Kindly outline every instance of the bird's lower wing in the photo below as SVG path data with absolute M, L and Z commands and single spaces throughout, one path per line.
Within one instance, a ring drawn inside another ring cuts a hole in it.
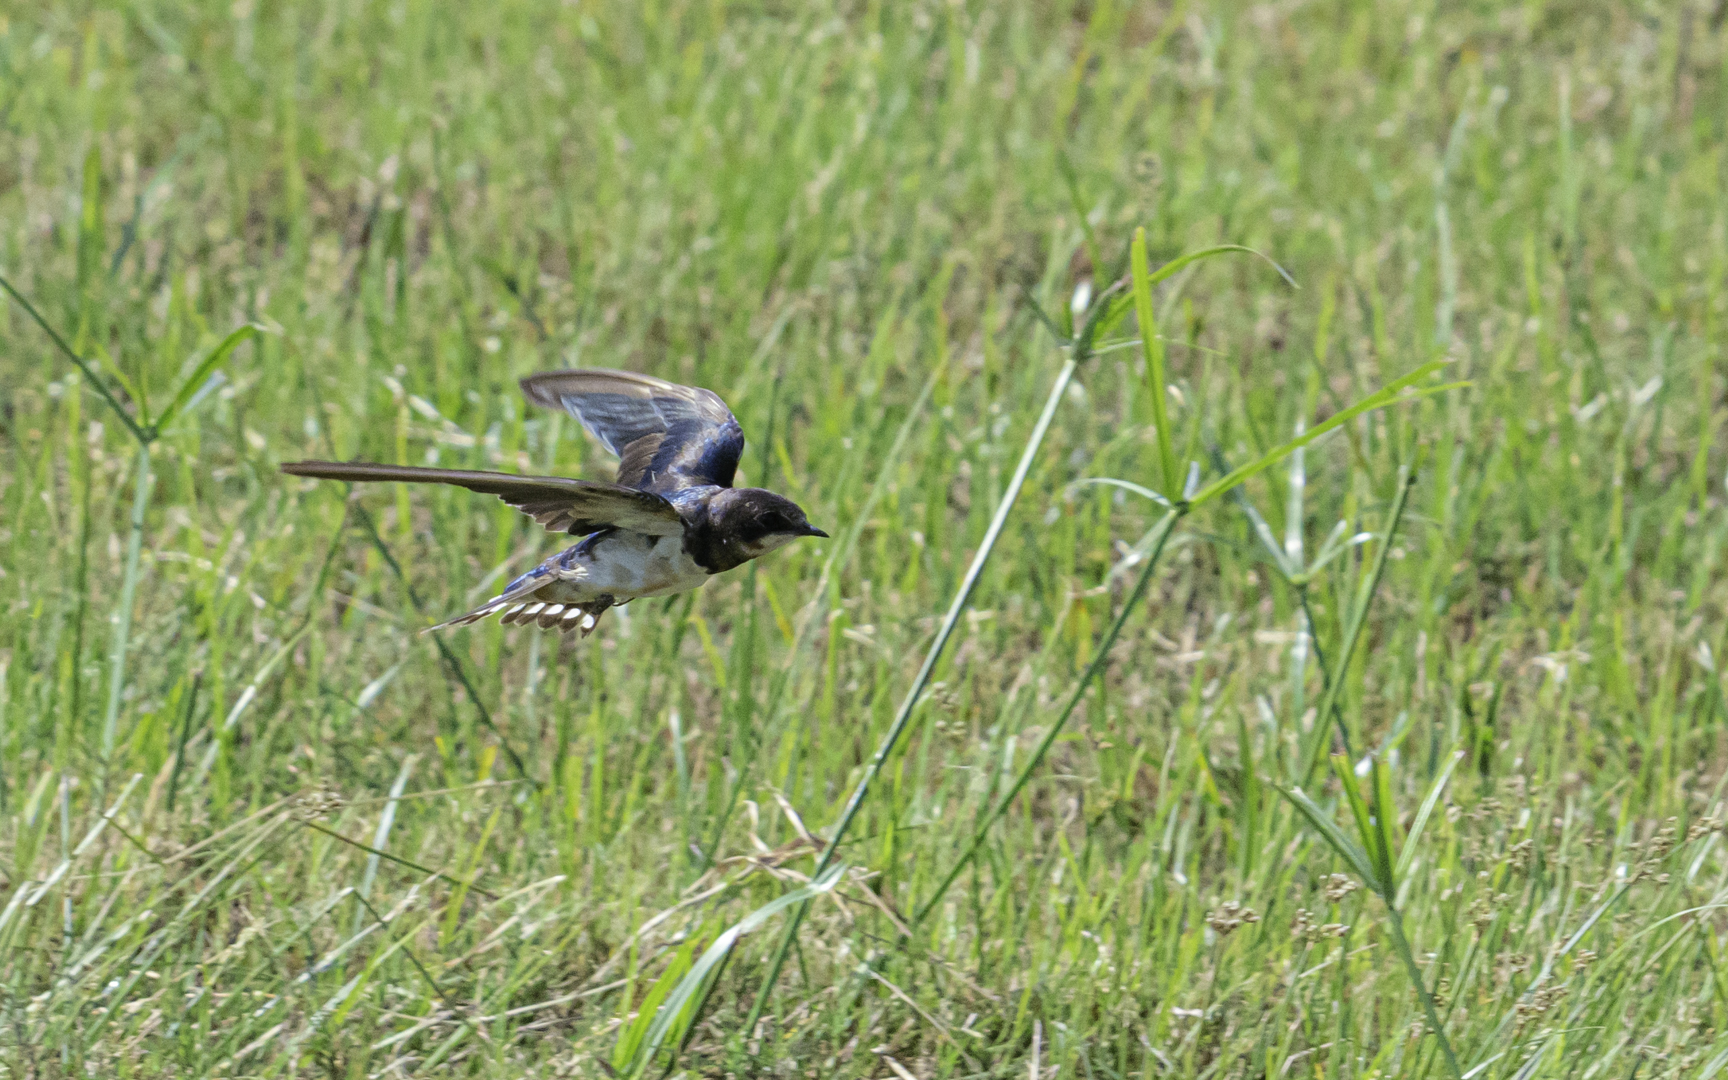
M 354 482 L 386 481 L 448 484 L 495 496 L 532 517 L 550 531 L 582 536 L 611 527 L 654 536 L 680 535 L 684 524 L 670 501 L 654 493 L 609 483 L 554 477 L 523 476 L 501 473 L 348 462 L 307 461 L 282 465 L 283 471 L 291 475 Z

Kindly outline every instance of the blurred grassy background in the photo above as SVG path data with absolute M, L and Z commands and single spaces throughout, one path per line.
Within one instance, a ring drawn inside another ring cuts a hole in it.
M 0 599 L 0 1053 L 11 1076 L 600 1076 L 698 947 L 810 871 L 792 810 L 816 833 L 834 821 L 957 585 L 1061 360 L 1031 304 L 1059 311 L 1078 282 L 1121 274 L 1132 228 L 1146 227 L 1154 265 L 1210 243 L 1247 243 L 1291 269 L 1296 291 L 1256 259 L 1209 260 L 1160 289 L 1173 431 L 1185 460 L 1242 462 L 1425 360 L 1448 356 L 1472 388 L 1372 415 L 1246 488 L 1280 547 L 1311 555 L 1341 518 L 1348 534 L 1383 531 L 1401 463 L 1419 479 L 1339 700 L 1355 746 L 1383 750 L 1410 817 L 1455 751 L 1464 754 L 1417 849 L 1400 903 L 1463 1064 L 1483 1077 L 1712 1076 L 1728 1062 L 1724 816 L 1722 330 L 1728 311 L 1728 32 L 1715 2 L 842 3 L 21 3 L 0 16 L 0 269 L 123 399 L 158 410 L 230 329 L 265 325 L 158 442 L 112 751 L 103 731 L 138 451 L 114 416 L 15 303 L 0 307 Z M 1120 600 L 1122 558 L 1154 520 L 1149 503 L 1081 477 L 1160 483 L 1139 349 L 1114 349 L 1081 371 L 936 686 L 846 844 L 844 897 L 818 903 L 755 1031 L 743 1030 L 774 935 L 744 940 L 677 1064 L 690 1076 L 1444 1076 L 1375 900 L 1328 877 L 1344 868 L 1280 799 L 1344 615 L 1379 540 L 1351 547 L 1307 586 L 1315 633 L 1240 506 L 1220 503 L 1185 523 L 1113 666 L 977 863 L 907 943 L 898 932 L 1049 720 Z M 341 490 L 282 478 L 277 463 L 314 455 L 609 477 L 612 463 L 570 423 L 524 408 L 515 379 L 557 366 L 628 367 L 715 388 L 749 435 L 743 478 L 788 493 L 840 541 L 797 545 L 685 598 L 631 604 L 585 643 L 488 625 L 428 639 L 415 630 L 472 604 L 555 543 L 508 508 L 458 490 Z M 1232 928 L 1226 901 L 1260 918 Z

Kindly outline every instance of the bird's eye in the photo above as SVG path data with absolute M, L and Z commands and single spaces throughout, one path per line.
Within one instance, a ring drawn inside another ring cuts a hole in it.
M 782 531 L 788 527 L 789 523 L 783 514 L 776 511 L 772 511 L 765 514 L 759 519 L 762 526 L 771 531 Z

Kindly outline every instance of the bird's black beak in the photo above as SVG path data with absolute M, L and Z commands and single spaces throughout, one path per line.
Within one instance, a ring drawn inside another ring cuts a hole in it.
M 829 534 L 822 530 L 812 525 L 806 523 L 801 535 L 823 538 L 829 538 Z

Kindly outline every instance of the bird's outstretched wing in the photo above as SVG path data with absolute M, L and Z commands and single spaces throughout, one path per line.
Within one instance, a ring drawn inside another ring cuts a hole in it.
M 679 385 L 646 375 L 612 370 L 572 370 L 540 373 L 521 380 L 524 395 L 534 404 L 566 410 L 620 459 L 617 482 L 627 487 L 665 493 L 702 485 L 731 486 L 744 445 L 742 429 L 723 401 L 711 391 Z
M 292 475 L 344 481 L 389 481 L 449 484 L 496 496 L 542 523 L 549 531 L 583 535 L 612 527 L 653 536 L 681 535 L 684 525 L 675 508 L 664 498 L 651 492 L 616 484 L 555 477 L 521 476 L 501 473 L 348 462 L 306 461 L 282 465 L 283 471 Z

